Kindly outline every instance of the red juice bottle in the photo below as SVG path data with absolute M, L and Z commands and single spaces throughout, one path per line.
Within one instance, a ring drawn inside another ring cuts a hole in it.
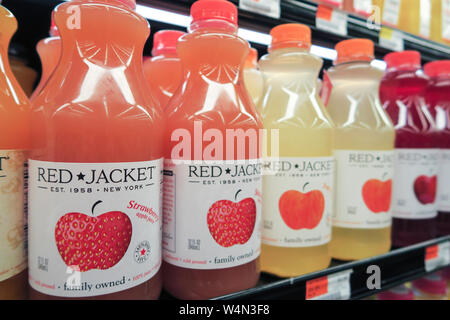
M 420 53 L 415 51 L 404 51 L 387 54 L 384 59 L 387 64 L 387 71 L 380 84 L 380 99 L 393 122 L 396 130 L 396 145 L 395 168 L 392 205 L 393 214 L 392 242 L 394 247 L 400 247 L 410 245 L 434 238 L 436 234 L 437 203 L 436 199 L 437 177 L 439 153 L 436 142 L 437 134 L 435 123 L 427 105 L 425 101 L 425 94 L 428 82 L 428 78 L 421 72 Z
M 262 126 L 261 120 L 245 87 L 243 75 L 244 64 L 249 51 L 249 44 L 237 36 L 237 9 L 231 2 L 222 0 L 201 0 L 194 3 L 191 8 L 192 21 L 189 32 L 178 40 L 177 51 L 183 66 L 184 81 L 170 101 L 165 111 L 168 115 L 164 173 L 163 270 L 164 287 L 171 295 L 184 299 L 205 299 L 250 288 L 257 284 L 260 272 L 259 259 L 261 243 L 261 195 L 262 183 L 258 133 Z
M 438 145 L 440 149 L 440 163 L 438 187 L 438 207 L 437 230 L 439 236 L 445 236 L 450 234 L 450 60 L 445 60 L 427 63 L 424 67 L 424 72 L 430 79 L 426 93 L 426 100 L 434 117 L 439 134 Z

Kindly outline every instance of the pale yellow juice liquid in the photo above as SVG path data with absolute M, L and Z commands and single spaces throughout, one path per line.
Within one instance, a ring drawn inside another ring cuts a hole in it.
M 277 50 L 261 59 L 259 65 L 265 80 L 265 94 L 261 103 L 264 128 L 268 130 L 275 129 L 279 129 L 279 157 L 329 157 L 333 155 L 333 135 L 334 127 L 328 114 L 318 96 L 317 87 L 317 76 L 322 64 L 322 60 L 299 49 L 286 48 Z M 329 244 L 311 247 L 283 247 L 267 245 L 263 243 L 261 255 L 261 270 L 283 277 L 291 277 L 327 268 L 330 262 Z M 266 188 L 267 179 L 263 178 L 263 193 Z M 271 149 L 271 143 L 267 148 Z
M 244 71 L 244 80 L 246 88 L 259 112 L 261 111 L 258 106 L 259 106 L 263 95 L 264 83 L 263 77 L 260 71 L 254 68 L 245 68 Z
M 394 149 L 395 133 L 391 120 L 385 112 L 378 98 L 379 83 L 383 75 L 383 71 L 370 66 L 370 62 L 354 62 L 338 65 L 328 70 L 328 74 L 332 82 L 333 87 L 327 109 L 336 126 L 335 137 L 335 150 L 378 150 L 389 151 Z M 333 227 L 330 249 L 332 257 L 341 260 L 354 260 L 366 258 L 387 252 L 391 246 L 391 228 L 371 229 L 364 229 Z M 339 197 L 339 190 L 336 190 L 336 198 Z

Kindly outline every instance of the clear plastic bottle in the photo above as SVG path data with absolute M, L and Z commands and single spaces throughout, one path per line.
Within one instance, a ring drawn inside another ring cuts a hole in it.
M 371 66 L 374 55 L 374 45 L 369 39 L 353 39 L 340 42 L 336 46 L 338 57 L 334 67 L 327 71 L 332 87 L 327 109 L 336 126 L 335 141 L 335 155 L 337 164 L 335 190 L 335 209 L 333 219 L 333 229 L 330 247 L 332 257 L 343 260 L 361 259 L 384 253 L 390 250 L 391 222 L 391 202 L 395 132 L 389 117 L 383 109 L 378 96 L 379 83 L 383 75 L 382 71 Z
M 259 104 L 261 99 L 262 99 L 264 87 L 264 81 L 261 72 L 257 68 L 258 53 L 256 49 L 250 47 L 250 50 L 245 63 L 244 72 L 244 79 L 246 87 L 248 92 L 252 98 L 255 105 L 259 111 Z
M 425 93 L 429 79 L 421 72 L 420 53 L 415 51 L 391 52 L 384 59 L 387 64 L 387 71 L 381 82 L 380 89 L 380 98 L 386 111 L 390 116 L 394 124 L 396 132 L 396 141 L 395 174 L 392 205 L 393 221 L 392 240 L 393 246 L 398 247 L 406 246 L 432 239 L 436 236 L 436 224 L 437 208 L 436 193 L 437 189 L 439 152 L 437 143 L 438 137 L 434 120 L 425 101 Z
M 263 178 L 263 234 L 261 260 L 261 270 L 283 277 L 291 277 L 327 268 L 331 259 L 328 248 L 331 235 L 331 215 L 333 208 L 333 182 L 334 178 L 333 135 L 334 126 L 318 95 L 317 88 L 317 77 L 323 62 L 320 58 L 309 53 L 311 42 L 311 31 L 307 26 L 299 24 L 283 24 L 271 30 L 272 40 L 269 50 L 269 54 L 262 57 L 259 63 L 259 67 L 264 76 L 266 92 L 263 100 L 262 113 L 264 128 L 270 132 L 277 129 L 279 133 L 279 153 L 276 158 L 265 160 L 264 168 L 268 168 L 273 172 L 267 172 Z

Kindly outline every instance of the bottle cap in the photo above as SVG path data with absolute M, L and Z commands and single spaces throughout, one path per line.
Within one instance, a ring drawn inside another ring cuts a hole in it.
M 450 60 L 440 60 L 442 61 L 438 61 L 430 62 L 424 65 L 424 71 L 426 75 L 433 78 L 436 77 L 443 77 L 450 78 Z
M 114 2 L 118 2 L 123 4 L 129 7 L 130 9 L 135 10 L 136 8 L 136 0 L 113 0 Z
M 272 39 L 271 44 L 269 49 L 272 50 L 281 48 L 296 47 L 304 48 L 309 49 L 311 45 L 311 31 L 309 27 L 305 25 L 296 23 L 289 23 L 276 26 L 270 32 Z
M 404 51 L 400 52 L 393 52 L 388 54 L 384 57 L 384 61 L 385 61 L 387 65 L 387 69 L 395 68 L 398 69 L 403 69 L 414 68 L 419 69 L 421 66 L 421 57 L 419 51 Z
M 223 20 L 231 23 L 237 26 L 238 20 L 238 11 L 235 5 L 229 1 L 223 0 L 197 0 L 191 7 L 192 22 L 211 19 Z
M 374 45 L 372 41 L 368 39 L 351 39 L 342 41 L 336 44 L 335 49 L 337 52 L 337 59 L 334 64 L 336 64 L 354 61 L 372 61 L 374 58 Z
M 377 295 L 378 300 L 414 300 L 414 294 L 412 290 L 408 288 L 404 285 L 401 285 L 401 286 L 382 292 Z
M 256 49 L 252 48 L 251 47 L 245 63 L 245 68 L 256 68 L 257 64 L 258 56 L 258 52 Z
M 157 32 L 154 34 L 152 56 L 156 56 L 160 55 L 164 53 L 176 53 L 176 45 L 178 40 L 181 36 L 185 34 L 184 32 L 173 30 L 163 30 Z
M 447 285 L 445 280 L 443 277 L 436 273 L 429 275 L 417 280 L 413 281 L 413 287 L 414 287 L 427 294 L 438 295 L 446 295 L 447 293 Z

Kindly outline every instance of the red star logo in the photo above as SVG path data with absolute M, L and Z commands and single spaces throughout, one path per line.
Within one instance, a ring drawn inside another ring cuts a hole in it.
M 147 253 L 146 252 L 145 248 L 140 251 L 141 256 L 143 256 Z

